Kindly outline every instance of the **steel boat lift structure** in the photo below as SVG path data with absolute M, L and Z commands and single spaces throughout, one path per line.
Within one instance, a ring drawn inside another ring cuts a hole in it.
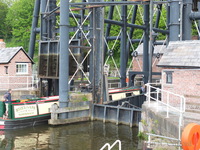
M 134 51 L 133 44 L 143 42 L 143 64 L 141 73 L 144 76 L 143 83 L 151 82 L 152 78 L 152 65 L 153 49 L 154 45 L 167 45 L 171 41 L 191 40 L 192 34 L 192 26 L 195 22 L 198 31 L 200 23 L 200 13 L 198 9 L 200 5 L 197 0 L 185 0 L 179 1 L 175 0 L 151 1 L 142 0 L 134 1 L 116 1 L 112 0 L 108 1 L 98 0 L 70 0 L 35 0 L 35 5 L 29 51 L 29 56 L 33 59 L 35 49 L 36 35 L 39 34 L 39 70 L 38 74 L 42 84 L 43 79 L 48 81 L 47 87 L 48 91 L 47 95 L 55 95 L 59 94 L 60 98 L 59 102 L 61 107 L 67 107 L 68 100 L 69 87 L 78 74 L 84 77 L 91 86 L 94 102 L 99 103 L 106 91 L 104 87 L 103 77 L 106 53 L 111 59 L 117 42 L 120 50 L 120 70 L 119 72 L 121 87 L 125 87 L 127 74 L 128 59 L 138 54 Z M 112 35 L 113 26 L 118 27 L 119 31 L 118 35 Z M 167 38 L 163 42 L 157 41 L 159 35 L 163 35 Z M 161 28 L 160 23 L 163 18 L 166 18 L 166 26 Z M 138 34 L 138 30 L 141 31 L 141 39 L 136 39 L 134 35 Z M 141 20 L 140 24 L 137 22 L 138 16 Z M 113 43 L 110 49 L 109 42 Z M 165 10 L 166 16 L 162 17 Z M 85 74 L 89 71 L 89 77 Z M 133 75 L 139 72 L 132 72 Z M 116 20 L 116 15 L 118 15 Z

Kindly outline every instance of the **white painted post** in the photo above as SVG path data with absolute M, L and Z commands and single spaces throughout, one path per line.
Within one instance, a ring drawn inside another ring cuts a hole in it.
M 51 119 L 53 120 L 57 120 L 58 118 L 58 114 L 56 112 L 58 109 L 59 108 L 57 104 L 55 103 L 53 104 L 52 105 L 50 109 L 51 115 Z
M 148 146 L 147 144 L 148 148 L 150 148 L 151 141 L 151 137 L 149 133 L 148 136 Z
M 182 96 L 183 100 L 183 111 L 184 113 L 186 108 L 184 107 L 186 107 L 186 103 L 185 98 L 186 97 Z
M 150 106 L 150 87 L 151 89 L 150 84 L 146 84 L 147 88 L 147 92 L 148 100 L 148 106 Z
M 156 88 L 157 94 L 156 103 L 157 101 L 156 105 L 157 104 L 156 108 L 158 113 L 158 108 L 159 96 L 159 88 Z
M 169 118 L 169 93 L 167 91 L 167 114 L 166 118 Z

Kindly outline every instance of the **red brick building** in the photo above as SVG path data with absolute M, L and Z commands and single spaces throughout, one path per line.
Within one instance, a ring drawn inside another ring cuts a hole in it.
M 153 56 L 152 61 L 152 72 L 161 72 L 162 70 L 163 69 L 157 66 L 157 65 L 162 57 L 163 54 L 166 50 L 166 45 L 155 45 L 154 48 Z M 137 54 L 135 58 L 133 55 L 133 58 L 132 63 L 133 61 L 132 67 L 132 71 L 137 72 L 142 72 L 143 68 L 143 43 L 139 45 L 135 51 L 138 55 Z M 154 82 L 160 81 L 161 77 L 160 75 L 153 75 L 152 77 Z M 135 82 L 137 80 L 141 80 L 141 75 L 137 75 L 135 78 Z
M 10 48 L 0 48 L 0 89 L 6 89 L 10 88 L 14 89 L 19 88 L 26 88 L 32 85 L 32 67 L 33 61 L 28 55 L 22 47 L 12 47 Z
M 199 39 L 194 41 L 186 41 L 170 42 L 167 48 L 167 51 L 163 56 L 158 64 L 158 65 L 162 70 L 162 89 L 165 90 L 185 96 L 186 100 L 186 102 L 191 102 L 200 103 L 200 99 L 199 101 L 200 95 L 200 43 Z

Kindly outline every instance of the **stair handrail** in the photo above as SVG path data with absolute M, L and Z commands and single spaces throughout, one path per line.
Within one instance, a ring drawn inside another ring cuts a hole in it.
M 111 150 L 118 142 L 119 146 L 119 150 L 121 150 L 121 141 L 120 140 L 116 140 L 111 146 L 109 143 L 107 143 L 99 150 L 102 150 L 107 147 L 108 147 L 108 150 Z
M 154 84 L 152 83 L 149 83 L 145 84 L 147 88 L 147 91 L 145 95 L 147 97 L 148 105 L 150 106 L 151 99 L 156 101 L 157 102 L 157 106 L 156 108 L 158 112 L 158 103 L 165 105 L 167 108 L 167 116 L 165 117 L 169 118 L 169 108 L 170 108 L 178 112 L 179 112 L 179 126 L 177 127 L 179 127 L 178 131 L 179 129 L 178 141 L 179 141 L 178 145 L 182 145 L 180 144 L 181 138 L 181 126 L 183 126 L 182 121 L 183 123 L 183 115 L 185 111 L 185 106 L 186 101 L 184 96 L 170 92 L 171 91 L 167 91 L 156 87 L 151 86 Z M 180 109 L 177 109 L 177 108 L 170 105 L 169 102 L 169 98 L 170 98 L 169 94 L 170 94 L 180 97 Z M 160 101 L 158 97 L 159 93 L 164 93 L 162 92 L 167 92 L 167 103 Z M 156 93 L 157 94 L 156 98 L 152 97 L 151 95 L 152 93 Z M 153 89 L 156 91 L 154 92 L 150 92 L 154 90 L 151 89 Z M 179 148 L 180 150 L 180 147 Z

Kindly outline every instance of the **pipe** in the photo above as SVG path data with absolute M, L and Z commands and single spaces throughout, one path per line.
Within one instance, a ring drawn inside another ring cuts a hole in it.
M 29 49 L 28 54 L 33 60 L 34 55 L 35 45 L 36 35 L 35 28 L 37 28 L 39 15 L 40 5 L 40 0 L 35 0 L 34 12 L 32 13 L 34 14 L 33 17 L 31 32 L 30 38 Z
M 41 28 L 40 39 L 44 41 L 47 40 L 47 25 L 46 21 L 44 17 L 44 12 L 45 14 L 47 4 L 47 0 L 42 0 L 41 3 L 41 25 L 40 23 Z
M 183 25 L 182 30 L 183 34 L 181 35 L 183 35 L 182 39 L 185 40 L 191 40 L 191 34 L 192 30 L 191 32 L 192 28 L 192 22 L 189 16 L 190 16 L 192 9 L 192 0 L 184 0 L 183 3 L 184 1 L 183 7 L 180 7 L 184 10 L 180 12 L 184 13 L 183 14 Z
M 169 30 L 170 32 L 169 37 L 169 41 L 178 41 L 180 40 L 179 35 L 180 37 L 180 23 L 179 21 L 180 17 L 180 13 L 179 9 L 180 11 L 179 1 L 175 0 L 171 0 L 170 7 L 170 19 Z
M 189 16 L 190 19 L 193 20 L 200 20 L 200 12 L 191 12 Z

